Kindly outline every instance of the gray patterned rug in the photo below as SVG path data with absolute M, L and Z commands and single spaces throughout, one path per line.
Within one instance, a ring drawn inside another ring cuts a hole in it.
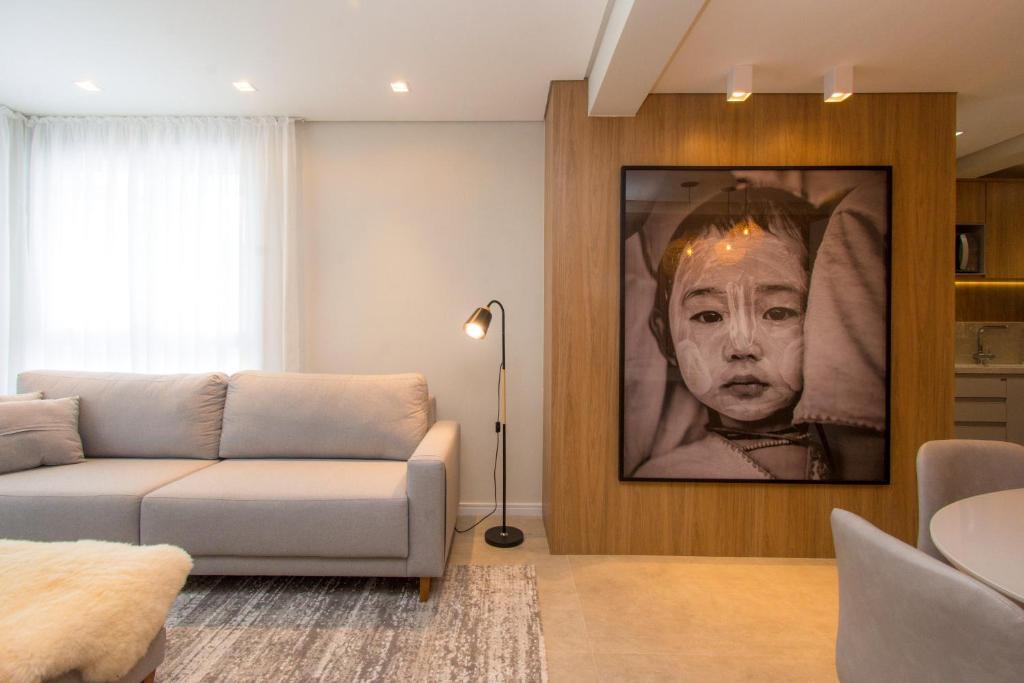
M 269 681 L 284 683 L 371 681 L 547 681 L 547 674 L 533 565 L 495 566 L 452 565 L 440 582 L 435 580 L 429 603 L 418 602 L 418 584 L 413 580 L 358 578 L 254 577 L 191 577 L 173 607 L 167 621 L 167 655 L 157 674 L 158 683 Z

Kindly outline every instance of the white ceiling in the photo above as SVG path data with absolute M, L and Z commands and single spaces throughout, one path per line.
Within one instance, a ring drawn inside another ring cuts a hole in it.
M 727 73 L 733 64 L 754 64 L 754 93 L 761 92 L 821 92 L 823 74 L 835 64 L 855 64 L 855 90 L 862 92 L 958 92 L 958 127 L 966 132 L 958 138 L 958 157 L 1024 132 L 1024 0 L 787 0 L 783 3 L 748 0 L 710 0 L 655 86 L 654 92 L 724 92 Z
M 550 80 L 584 78 L 608 0 L 67 0 L 1 0 L 0 13 L 0 102 L 25 113 L 84 114 L 272 114 L 331 120 L 541 120 Z M 93 79 L 103 90 L 91 95 L 73 87 L 73 81 Z M 260 91 L 249 95 L 238 93 L 230 83 L 246 78 Z M 393 95 L 390 81 L 408 80 L 412 93 Z
M 542 120 L 550 80 L 585 78 L 611 0 L 173 0 L 0 0 L 0 103 L 28 113 L 83 114 L 278 114 L 321 120 Z M 958 91 L 958 126 L 967 132 L 958 139 L 958 157 L 1024 133 L 1024 0 L 707 0 L 653 89 L 657 92 L 724 92 L 726 74 L 733 64 L 755 64 L 755 92 L 819 92 L 824 72 L 837 63 L 855 64 L 856 89 L 862 92 Z M 93 79 L 104 91 L 91 95 L 73 87 L 73 80 Z M 240 78 L 251 81 L 260 92 L 241 95 L 229 85 Z M 412 93 L 395 96 L 387 85 L 398 78 L 409 81 Z M 616 0 L 641 5 L 667 0 Z

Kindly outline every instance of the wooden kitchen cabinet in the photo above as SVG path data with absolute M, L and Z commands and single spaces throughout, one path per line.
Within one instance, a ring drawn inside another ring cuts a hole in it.
M 957 180 L 956 185 L 956 224 L 961 225 L 965 224 L 978 225 L 986 224 L 986 183 L 982 181 L 966 180 Z
M 984 183 L 985 193 L 985 274 L 987 278 L 1024 278 L 1024 181 L 991 181 Z
M 954 434 L 956 438 L 1007 441 L 1024 444 L 1024 374 L 958 374 L 955 378 Z

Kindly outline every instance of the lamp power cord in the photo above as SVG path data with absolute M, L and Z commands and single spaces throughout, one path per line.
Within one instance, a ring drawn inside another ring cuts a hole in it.
M 497 482 L 496 471 L 501 438 L 501 397 L 502 367 L 499 366 L 498 378 L 497 405 L 497 413 L 495 423 L 496 438 L 492 469 L 493 498 L 494 502 L 491 510 L 468 527 L 461 530 L 456 523 L 454 530 L 458 533 L 467 533 L 496 513 L 497 507 Z

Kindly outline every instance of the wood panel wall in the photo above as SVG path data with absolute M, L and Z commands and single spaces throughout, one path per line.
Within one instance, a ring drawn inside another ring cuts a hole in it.
M 546 115 L 544 516 L 551 550 L 556 553 L 665 554 L 822 557 L 833 554 L 828 514 L 834 506 L 852 510 L 906 541 L 916 537 L 915 453 L 921 442 L 951 435 L 954 300 L 951 233 L 954 222 L 955 151 L 953 94 L 858 94 L 842 104 L 824 104 L 820 95 L 756 95 L 742 104 L 726 103 L 723 95 L 650 95 L 635 118 L 588 118 L 586 82 L 553 82 Z M 884 486 L 618 482 L 619 167 L 631 165 L 893 165 L 893 251 L 892 484 Z

